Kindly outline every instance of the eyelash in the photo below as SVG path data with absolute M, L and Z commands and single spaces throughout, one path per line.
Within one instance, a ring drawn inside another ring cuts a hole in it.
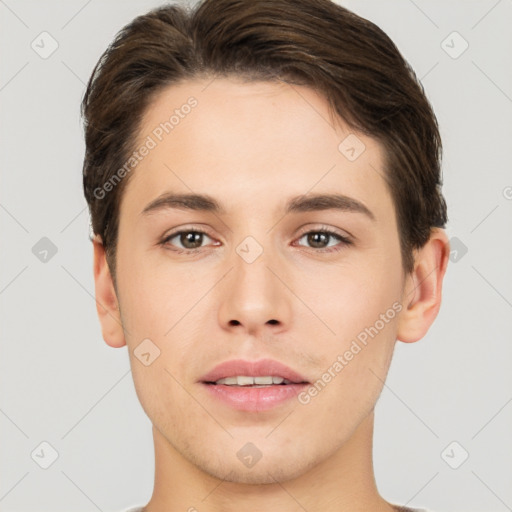
M 340 247 L 317 249 L 310 247 L 314 252 L 326 253 L 337 252 L 343 250 L 345 246 L 349 246 L 354 243 L 348 238 L 326 227 L 322 227 L 319 229 L 306 231 L 301 234 L 298 239 L 300 239 L 309 234 L 316 233 L 322 233 L 338 239 L 341 243 Z M 199 229 L 186 229 L 177 231 L 165 237 L 159 244 L 165 247 L 169 244 L 170 240 L 184 233 L 201 233 L 211 238 L 206 231 Z M 186 249 L 174 248 L 170 250 L 179 254 L 193 254 L 201 251 L 203 247 L 192 249 Z

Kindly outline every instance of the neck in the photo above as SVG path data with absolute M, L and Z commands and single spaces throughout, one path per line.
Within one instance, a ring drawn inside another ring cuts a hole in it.
M 375 481 L 372 460 L 374 414 L 373 410 L 361 423 L 347 442 L 331 456 L 294 479 L 262 485 L 256 485 L 222 480 L 206 473 L 181 455 L 154 426 L 153 431 L 155 451 L 155 480 L 152 498 L 145 508 L 144 512 L 157 512 L 165 510 L 179 510 L 191 512 L 239 512 L 255 512 L 263 510 L 286 512 L 320 511 L 325 512 L 361 512 L 365 511 L 394 512 L 394 508 L 379 495 Z

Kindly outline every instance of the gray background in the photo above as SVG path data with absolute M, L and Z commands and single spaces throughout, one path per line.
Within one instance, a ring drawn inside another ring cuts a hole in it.
M 0 76 L 1 133 L 0 172 L 0 209 L 2 260 L 0 267 L 1 337 L 0 380 L 0 511 L 117 511 L 149 501 L 154 477 L 151 425 L 135 395 L 126 348 L 112 349 L 103 342 L 96 314 L 88 214 L 81 187 L 81 169 L 84 147 L 78 108 L 86 81 L 102 51 L 126 22 L 162 2 L 145 0 L 119 2 L 92 0 L 45 1 L 0 0 L 1 71 Z M 379 25 L 390 36 L 418 74 L 437 115 L 444 143 L 444 190 L 449 210 L 448 234 L 457 253 L 453 253 L 445 280 L 442 310 L 426 337 L 415 344 L 398 343 L 386 385 L 376 408 L 375 471 L 380 492 L 389 501 L 427 508 L 439 512 L 512 510 L 512 376 L 510 369 L 512 350 L 512 236 L 512 64 L 512 0 L 447 1 L 435 0 L 347 0 L 339 2 Z M 46 59 L 39 55 L 53 44 L 45 31 L 59 44 L 55 52 Z M 41 443 L 48 442 L 59 455 L 46 470 L 40 466 L 51 463 L 51 449 Z M 58 252 L 42 252 L 48 245 L 49 238 Z M 470 47 L 459 55 L 466 40 Z

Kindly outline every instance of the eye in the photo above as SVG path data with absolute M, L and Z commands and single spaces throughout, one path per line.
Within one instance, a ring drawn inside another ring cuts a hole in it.
M 308 244 L 311 244 L 312 248 L 321 250 L 319 252 L 330 252 L 342 250 L 344 246 L 351 245 L 352 241 L 348 238 L 328 228 L 322 228 L 318 230 L 313 230 L 303 233 L 299 239 L 299 240 L 306 238 Z M 341 244 L 328 245 L 330 240 L 331 242 L 333 238 L 338 240 Z M 328 247 L 333 247 L 330 249 L 325 249 Z M 338 247 L 335 245 L 341 245 Z
M 349 238 L 338 233 L 326 227 L 321 229 L 308 231 L 303 233 L 298 240 L 305 238 L 312 249 L 317 249 L 317 252 L 333 252 L 341 250 L 345 247 L 353 243 Z M 170 249 L 178 253 L 193 253 L 199 251 L 203 246 L 205 237 L 212 240 L 205 231 L 197 229 L 182 229 L 167 236 L 159 243 L 163 246 L 175 246 Z M 334 238 L 338 243 L 330 244 Z
M 205 231 L 194 229 L 187 230 L 183 230 L 175 232 L 167 236 L 161 241 L 161 245 L 176 245 L 170 241 L 177 238 L 177 243 L 181 244 L 175 251 L 180 253 L 187 252 L 193 252 L 201 247 L 205 237 L 210 238 Z

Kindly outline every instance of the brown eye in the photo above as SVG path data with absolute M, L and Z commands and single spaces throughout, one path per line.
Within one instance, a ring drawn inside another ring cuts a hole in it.
M 192 249 L 196 248 L 201 247 L 204 234 L 199 232 L 188 232 L 184 233 L 181 233 L 179 236 L 180 243 L 187 249 Z
M 329 240 L 333 236 L 324 232 L 314 232 L 306 234 L 308 243 L 312 246 L 316 248 L 323 248 L 327 246 Z
M 344 246 L 352 243 L 349 239 L 339 234 L 329 230 L 323 229 L 316 231 L 310 231 L 302 235 L 299 240 L 305 238 L 307 239 L 307 242 L 311 248 L 323 250 L 324 248 L 328 252 L 341 249 Z M 338 243 L 330 244 L 329 243 L 332 239 L 338 240 Z
M 201 231 L 193 230 L 183 230 L 172 234 L 167 237 L 162 241 L 162 245 L 173 245 L 177 247 L 177 252 L 184 251 L 192 251 L 201 248 L 203 244 L 205 237 L 210 238 L 207 234 Z M 173 243 L 171 241 L 175 239 L 178 240 Z

